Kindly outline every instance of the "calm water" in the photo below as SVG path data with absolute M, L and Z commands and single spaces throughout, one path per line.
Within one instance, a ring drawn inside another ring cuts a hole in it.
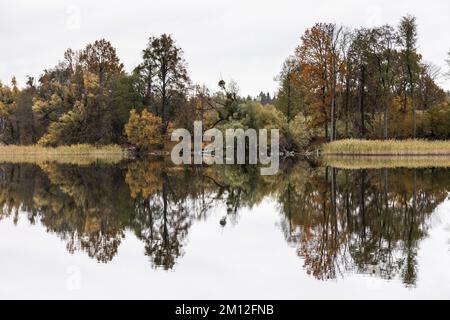
M 0 164 L 0 257 L 0 297 L 9 298 L 278 298 L 450 298 L 450 169 L 401 169 L 347 170 L 322 167 L 316 164 L 300 163 L 287 165 L 278 176 L 262 177 L 256 167 L 219 166 L 215 167 L 173 167 L 161 161 L 146 161 L 112 165 L 10 164 Z

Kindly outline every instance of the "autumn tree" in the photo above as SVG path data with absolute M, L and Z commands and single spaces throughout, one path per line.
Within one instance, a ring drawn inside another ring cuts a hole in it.
M 342 57 L 341 61 L 340 80 L 342 88 L 340 93 L 341 101 L 341 117 L 344 123 L 344 133 L 341 135 L 347 138 L 350 136 L 349 127 L 351 119 L 351 112 L 353 107 L 352 94 L 353 89 L 354 91 L 355 82 L 352 78 L 352 66 L 351 47 L 353 39 L 353 34 L 351 30 L 344 28 L 340 48 Z
M 77 99 L 77 96 L 81 96 L 82 80 L 82 76 L 81 69 L 78 65 L 78 54 L 69 48 L 64 54 L 64 59 L 56 66 L 52 69 L 44 70 L 43 74 L 39 77 L 35 95 L 34 95 L 32 108 L 34 116 L 37 135 L 40 137 L 46 133 L 50 124 L 59 119 L 62 115 L 70 110 Z
M 14 112 L 17 125 L 16 126 L 17 141 L 14 142 L 23 145 L 28 145 L 36 143 L 37 136 L 36 135 L 34 123 L 34 117 L 32 109 L 32 100 L 34 95 L 35 89 L 32 83 L 28 83 L 27 86 L 18 93 L 16 101 L 16 108 Z
M 162 118 L 164 125 L 163 130 L 166 130 L 169 122 L 173 117 L 176 110 L 180 105 L 180 101 L 183 101 L 183 96 L 190 83 L 186 68 L 186 64 L 183 58 L 183 53 L 182 49 L 176 46 L 174 41 L 170 35 L 163 34 L 159 37 L 150 37 L 147 47 L 143 51 L 143 62 L 135 69 L 135 73 L 139 76 L 143 96 L 143 100 L 147 107 L 158 116 Z
M 100 85 L 106 84 L 111 81 L 112 77 L 123 72 L 123 65 L 120 61 L 116 53 L 116 49 L 112 46 L 110 42 L 104 39 L 97 40 L 93 43 L 86 46 L 86 48 L 79 53 L 79 62 L 82 68 L 82 69 L 94 74 L 98 77 Z
M 279 127 L 282 131 L 282 143 L 286 149 L 305 149 L 324 140 L 335 140 L 343 137 L 378 138 L 408 138 L 412 137 L 445 139 L 448 135 L 444 121 L 448 111 L 448 96 L 437 83 L 440 73 L 438 68 L 424 61 L 418 49 L 418 30 L 415 17 L 409 15 L 402 18 L 396 29 L 390 25 L 352 30 L 332 23 L 317 23 L 304 32 L 294 54 L 285 61 L 278 77 L 279 88 L 275 98 L 262 90 L 258 97 L 241 96 L 236 82 L 219 80 L 219 91 L 210 90 L 204 86 L 191 86 L 181 48 L 177 46 L 170 35 L 152 36 L 142 54 L 142 62 L 129 74 L 125 71 L 114 47 L 105 39 L 95 41 L 81 50 L 66 49 L 63 59 L 54 67 L 46 70 L 37 78 L 29 77 L 21 88 L 14 78 L 9 86 L 0 84 L 0 142 L 6 144 L 40 144 L 53 146 L 77 143 L 103 144 L 127 142 L 126 124 L 151 123 L 150 127 L 161 129 L 158 139 L 165 137 L 169 126 L 174 125 L 192 130 L 194 120 L 204 120 L 203 130 L 214 128 Z M 131 144 L 143 143 L 136 139 Z M 156 124 L 160 118 L 162 126 Z M 450 53 L 447 62 L 450 67 Z
M 12 87 L 4 85 L 0 82 L 0 139 L 1 143 L 8 144 L 14 143 L 16 136 L 16 130 L 15 130 L 17 122 L 15 116 L 16 105 L 17 106 L 16 102 L 18 91 L 15 78 L 13 78 Z
M 371 28 L 349 29 L 332 24 L 320 23 L 316 24 L 302 35 L 300 45 L 296 48 L 294 60 L 289 63 L 295 67 L 296 73 L 285 71 L 290 69 L 283 66 L 282 74 L 294 74 L 297 86 L 287 86 L 287 82 L 280 84 L 277 105 L 286 115 L 286 107 L 291 105 L 286 97 L 292 88 L 300 89 L 302 96 L 302 107 L 303 119 L 297 119 L 297 123 L 306 123 L 318 133 L 324 131 L 326 139 L 334 140 L 340 137 L 379 138 L 390 138 L 425 137 L 427 112 L 432 106 L 445 105 L 445 95 L 436 83 L 438 72 L 429 64 L 422 61 L 422 56 L 417 49 L 417 27 L 415 17 L 405 16 L 397 28 L 387 25 Z M 301 135 L 302 131 L 294 130 Z M 416 112 L 420 106 L 421 112 Z
M 133 106 L 138 106 L 137 92 L 132 84 L 123 71 L 123 66 L 120 62 L 114 47 L 107 41 L 102 39 L 87 45 L 85 49 L 77 52 L 70 49 L 65 52 L 63 61 L 51 70 L 46 70 L 39 80 L 40 84 L 37 89 L 37 94 L 33 101 L 33 109 L 41 137 L 39 143 L 46 145 L 81 143 L 105 144 L 119 141 L 122 134 L 123 126 L 128 119 L 129 111 Z M 127 99 L 125 107 L 123 99 Z
M 408 90 L 411 101 L 413 112 L 413 136 L 415 139 L 417 130 L 416 109 L 416 104 L 414 96 L 414 91 L 415 89 L 419 71 L 419 62 L 420 58 L 417 52 L 417 28 L 416 17 L 409 15 L 402 17 L 398 30 L 399 30 L 399 39 L 401 47 L 401 52 L 403 64 L 407 72 L 405 72 L 408 86 Z
M 385 25 L 385 26 L 373 29 L 371 33 L 373 38 L 372 45 L 372 51 L 375 61 L 377 73 L 382 89 L 384 129 L 383 134 L 384 139 L 388 139 L 389 113 L 389 107 L 391 103 L 393 86 L 396 74 L 395 63 L 394 61 L 396 53 L 395 48 L 397 37 L 395 30 L 391 26 Z
M 140 115 L 134 110 L 131 111 L 130 118 L 125 126 L 125 130 L 128 141 L 132 144 L 137 147 L 138 151 L 149 151 L 153 147 L 158 147 L 163 141 L 163 137 L 161 133 L 162 129 L 164 125 L 161 117 L 155 115 L 150 112 L 145 108 Z
M 130 111 L 133 110 L 141 111 L 143 107 L 142 99 L 136 87 L 137 80 L 135 76 L 122 74 L 114 77 L 111 84 L 111 116 L 113 137 L 113 141 L 121 143 L 126 141 L 126 137 L 124 135 L 124 128 L 130 117 Z
M 328 30 L 328 36 L 330 39 L 330 49 L 329 47 L 331 62 L 331 111 L 330 109 L 331 126 L 330 141 L 336 140 L 336 119 L 337 97 L 337 79 L 340 68 L 341 62 L 341 51 L 340 47 L 344 45 L 343 42 L 343 27 L 331 24 Z
M 357 112 L 359 116 L 355 126 L 358 129 L 360 138 L 366 138 L 366 109 L 365 105 L 366 97 L 366 92 L 368 70 L 371 65 L 369 61 L 370 53 L 370 43 L 371 43 L 369 30 L 363 28 L 355 31 L 349 51 L 349 60 L 348 64 L 356 89 L 355 95 L 357 96 Z
M 441 104 L 445 99 L 445 92 L 436 84 L 441 75 L 441 69 L 437 66 L 431 63 L 421 63 L 419 66 L 419 72 L 417 82 L 417 86 L 416 90 L 417 94 L 417 105 L 420 106 L 421 110 L 424 111 L 428 110 L 432 106 Z
M 279 81 L 279 89 L 275 106 L 285 115 L 288 123 L 301 111 L 304 111 L 304 99 L 301 79 L 300 74 L 300 68 L 298 60 L 294 57 L 290 57 L 285 60 L 282 70 L 276 79 Z
M 325 140 L 328 136 L 329 112 L 330 91 L 331 57 L 329 50 L 331 44 L 330 31 L 336 26 L 333 24 L 318 23 L 310 29 L 307 29 L 301 38 L 302 42 L 300 46 L 296 48 L 296 55 L 299 62 L 300 70 L 301 74 L 304 79 L 304 83 L 308 86 L 307 91 L 307 98 L 311 106 L 311 112 L 315 125 L 324 127 Z

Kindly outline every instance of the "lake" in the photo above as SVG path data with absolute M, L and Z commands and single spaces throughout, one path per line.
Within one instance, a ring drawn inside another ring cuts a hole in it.
M 152 159 L 114 163 L 68 164 L 51 162 L 0 164 L 0 201 L 3 209 L 0 213 L 0 297 L 5 298 L 57 298 L 236 299 L 393 298 L 450 298 L 450 169 L 436 167 L 367 169 L 326 167 L 319 161 L 283 163 L 280 173 L 274 176 L 261 176 L 257 166 L 173 166 L 167 161 Z

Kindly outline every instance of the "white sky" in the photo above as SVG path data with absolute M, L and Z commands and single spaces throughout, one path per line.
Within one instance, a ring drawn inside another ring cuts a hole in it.
M 111 41 L 128 71 L 140 62 L 141 51 L 145 46 L 149 36 L 170 33 L 184 50 L 192 80 L 196 83 L 207 85 L 216 90 L 218 80 L 222 77 L 226 80 L 233 79 L 238 82 L 242 94 L 256 95 L 260 90 L 272 92 L 278 88 L 274 78 L 279 71 L 285 58 L 292 53 L 305 29 L 317 22 L 334 22 L 352 27 L 381 25 L 386 23 L 397 25 L 401 17 L 407 13 L 413 14 L 418 18 L 420 51 L 426 60 L 444 68 L 446 55 L 450 48 L 449 20 L 450 0 L 413 1 L 385 0 L 369 1 L 351 0 L 329 1 L 322 0 L 308 1 L 279 0 L 275 1 L 231 0 L 214 1 L 210 0 L 121 1 L 117 0 L 101 1 L 75 0 L 69 1 L 49 0 L 31 1 L 19 0 L 14 1 L 0 0 L 0 79 L 7 83 L 14 74 L 23 85 L 26 75 L 38 76 L 43 69 L 53 67 L 61 59 L 66 48 L 79 49 L 96 39 L 105 38 Z M 450 81 L 441 80 L 441 86 L 450 91 Z

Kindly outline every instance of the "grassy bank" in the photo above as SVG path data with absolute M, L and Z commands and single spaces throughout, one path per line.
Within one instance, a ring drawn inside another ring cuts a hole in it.
M 36 145 L 27 146 L 7 145 L 0 145 L 0 162 L 25 163 L 54 162 L 76 164 L 87 164 L 97 162 L 117 163 L 127 157 L 127 151 L 119 146 L 118 145 L 96 146 L 84 144 L 78 144 L 78 145 L 51 147 L 44 147 Z
M 384 156 L 437 156 L 439 155 L 450 156 L 450 141 L 405 140 L 366 140 L 346 139 L 325 144 L 320 148 L 323 155 L 351 155 Z

